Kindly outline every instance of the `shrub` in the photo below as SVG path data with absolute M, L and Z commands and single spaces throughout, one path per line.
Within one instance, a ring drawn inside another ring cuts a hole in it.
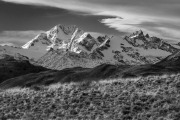
M 92 119 L 103 120 L 124 119 L 122 120 L 155 119 L 164 120 L 171 119 L 178 120 L 180 115 L 179 111 L 180 107 L 180 101 L 179 103 L 180 93 L 178 89 L 179 85 L 178 86 L 180 75 L 171 75 L 171 76 L 163 78 L 163 82 L 161 76 L 152 76 L 143 78 L 133 79 L 128 79 L 106 80 L 98 82 L 86 83 L 80 83 L 60 84 L 52 85 L 48 87 L 40 86 L 33 86 L 30 88 L 23 88 L 25 89 L 16 88 L 3 91 L 0 91 L 0 119 L 28 119 L 32 120 L 41 119 Z M 171 80 L 171 82 L 166 83 Z

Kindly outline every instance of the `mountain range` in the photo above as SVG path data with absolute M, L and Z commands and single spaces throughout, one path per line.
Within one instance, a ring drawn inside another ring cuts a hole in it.
M 58 82 L 63 82 L 95 80 L 122 77 L 136 77 L 159 74 L 165 74 L 180 71 L 179 64 L 180 55 L 179 51 L 180 49 L 180 45 L 178 42 L 173 44 L 160 38 L 146 34 L 141 30 L 135 32 L 129 35 L 123 37 L 116 35 L 103 35 L 102 33 L 86 32 L 74 25 L 70 26 L 61 25 L 57 25 L 49 30 L 38 35 L 33 39 L 28 42 L 22 46 L 15 46 L 11 44 L 4 44 L 0 45 L 0 50 L 1 68 L 0 66 L 1 75 L 0 88 L 8 88 L 18 86 L 30 86 L 38 84 L 42 84 L 45 85 Z M 15 70 L 17 72 L 10 73 Z M 7 71 L 12 71 L 9 73 Z M 7 74 L 11 74 L 10 76 Z

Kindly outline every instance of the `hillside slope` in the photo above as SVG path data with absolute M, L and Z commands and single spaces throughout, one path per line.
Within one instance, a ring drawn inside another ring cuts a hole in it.
M 172 54 L 173 55 L 168 56 L 164 59 L 156 64 L 160 65 L 167 66 L 175 67 L 180 66 L 180 51 L 178 51 Z
M 121 70 L 123 69 L 123 67 L 119 68 L 117 66 L 104 64 L 93 68 L 83 68 L 79 67 L 75 68 L 67 68 L 60 71 L 53 70 L 49 71 L 41 72 L 37 73 L 33 73 L 29 74 L 14 78 L 9 79 L 0 84 L 0 88 L 3 89 L 5 89 L 15 87 L 17 86 L 22 87 L 28 87 L 36 85 L 48 85 L 59 82 L 63 83 L 78 82 L 87 81 L 85 82 L 90 82 L 93 80 L 97 80 L 109 78 L 117 73 Z
M 72 68 L 68 68 L 58 71 L 54 70 L 43 72 L 30 74 L 22 76 L 15 78 L 9 79 L 0 84 L 0 88 L 5 89 L 6 89 L 18 86 L 21 87 L 30 87 L 36 85 L 49 85 L 51 84 L 60 82 L 61 83 L 80 82 L 87 82 L 98 81 L 102 79 L 122 78 L 128 78 L 145 77 L 151 75 L 164 75 L 171 74 L 180 73 L 180 67 L 178 64 L 173 66 L 169 66 L 168 64 L 161 64 L 157 63 L 157 64 L 137 65 L 118 65 L 104 64 L 97 66 L 93 68 L 84 68 L 78 67 Z
M 37 66 L 33 65 L 30 63 L 28 58 L 19 54 L 17 54 L 14 56 L 9 55 L 5 54 L 1 54 L 0 57 L 0 83 L 1 83 L 6 80 L 10 78 L 12 78 L 23 75 L 31 73 L 35 73 L 47 70 L 47 69 L 40 66 Z
M 167 75 L 165 76 L 152 76 L 143 78 L 133 79 L 120 79 L 108 81 L 94 82 L 90 84 L 59 84 L 53 85 L 49 87 L 36 87 L 29 89 L 20 89 L 18 88 L 10 90 L 0 92 L 0 119 L 60 119 L 64 120 L 75 119 L 80 119 L 87 120 L 85 119 L 96 120 L 115 120 L 119 119 L 126 120 L 179 120 L 180 98 L 180 75 L 173 75 L 169 76 Z

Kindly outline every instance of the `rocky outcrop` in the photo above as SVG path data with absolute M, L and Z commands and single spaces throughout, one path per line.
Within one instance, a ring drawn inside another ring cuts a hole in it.
M 129 43 L 135 47 L 141 47 L 145 49 L 159 49 L 172 53 L 176 52 L 178 49 L 174 47 L 168 43 L 159 38 L 155 37 L 151 37 L 147 34 L 148 35 L 144 35 L 144 34 L 141 30 L 139 31 L 138 31 L 129 36 L 126 36 L 124 39 Z
M 83 40 L 78 43 L 78 44 L 88 51 L 90 52 L 94 50 L 92 49 L 96 49 L 98 45 L 98 44 L 95 39 L 96 38 L 94 38 L 89 34 L 87 34 L 87 35 Z M 92 48 L 95 47 L 96 46 L 96 48 Z

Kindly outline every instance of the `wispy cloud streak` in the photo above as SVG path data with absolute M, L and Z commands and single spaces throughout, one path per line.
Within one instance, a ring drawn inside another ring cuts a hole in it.
M 179 34 L 180 30 L 180 1 L 178 0 L 3 0 L 3 1 L 21 4 L 37 5 L 44 6 L 48 6 L 66 9 L 69 10 L 81 12 L 85 13 L 89 15 L 102 15 L 113 16 L 116 18 L 114 19 L 103 19 L 101 22 L 110 27 L 120 31 L 129 32 L 133 32 L 140 29 L 144 30 L 149 33 L 153 35 L 157 35 L 160 37 L 173 40 L 180 40 Z M 143 23 L 152 23 L 148 25 Z M 119 19 L 117 18 L 121 17 L 124 19 Z

